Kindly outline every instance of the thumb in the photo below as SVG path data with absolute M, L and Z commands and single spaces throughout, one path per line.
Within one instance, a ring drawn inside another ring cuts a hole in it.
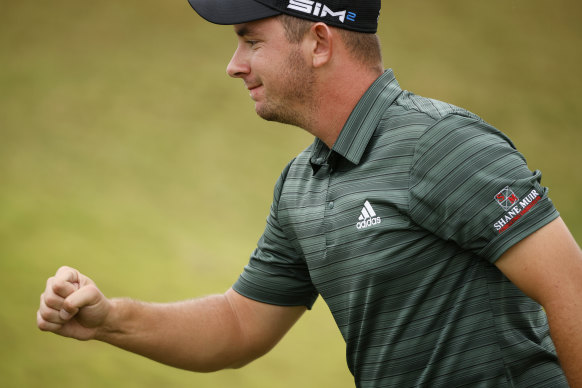
M 95 285 L 91 284 L 80 288 L 68 296 L 64 301 L 62 308 L 59 313 L 61 319 L 68 321 L 84 310 L 90 310 L 97 317 L 90 317 L 88 324 L 92 325 L 94 324 L 93 320 L 100 321 L 101 316 L 105 316 L 107 312 L 107 301 L 105 297 Z

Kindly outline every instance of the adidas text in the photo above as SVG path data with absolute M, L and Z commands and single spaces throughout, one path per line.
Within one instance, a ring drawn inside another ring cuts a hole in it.
M 376 225 L 381 223 L 381 219 L 380 217 L 376 217 L 374 218 L 370 218 L 364 221 L 358 222 L 356 225 L 357 229 L 364 229 L 371 226 Z
M 381 218 L 377 216 L 370 203 L 366 200 L 362 209 L 359 217 L 359 221 L 356 225 L 356 228 L 359 230 L 367 228 L 381 223 Z

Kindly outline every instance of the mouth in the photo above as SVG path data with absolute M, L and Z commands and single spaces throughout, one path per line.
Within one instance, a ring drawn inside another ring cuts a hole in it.
M 258 96 L 258 92 L 259 90 L 262 86 L 262 84 L 256 84 L 258 85 L 253 85 L 247 86 L 247 88 L 249 92 L 250 97 L 254 100 L 256 100 Z
M 259 84 L 256 84 L 254 85 L 245 85 L 248 90 L 251 91 L 263 85 Z

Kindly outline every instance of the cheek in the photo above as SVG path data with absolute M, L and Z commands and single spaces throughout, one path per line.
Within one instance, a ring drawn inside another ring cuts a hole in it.
M 258 50 L 253 56 L 251 60 L 252 65 L 255 70 L 261 74 L 278 74 L 285 70 L 289 65 L 288 57 L 283 51 L 273 50 L 266 50 Z

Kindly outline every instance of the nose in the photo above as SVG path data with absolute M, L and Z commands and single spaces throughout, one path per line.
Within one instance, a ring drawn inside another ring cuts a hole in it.
M 233 55 L 227 67 L 226 71 L 228 75 L 234 78 L 241 78 L 250 72 L 250 67 L 247 60 L 245 58 L 239 45 Z

